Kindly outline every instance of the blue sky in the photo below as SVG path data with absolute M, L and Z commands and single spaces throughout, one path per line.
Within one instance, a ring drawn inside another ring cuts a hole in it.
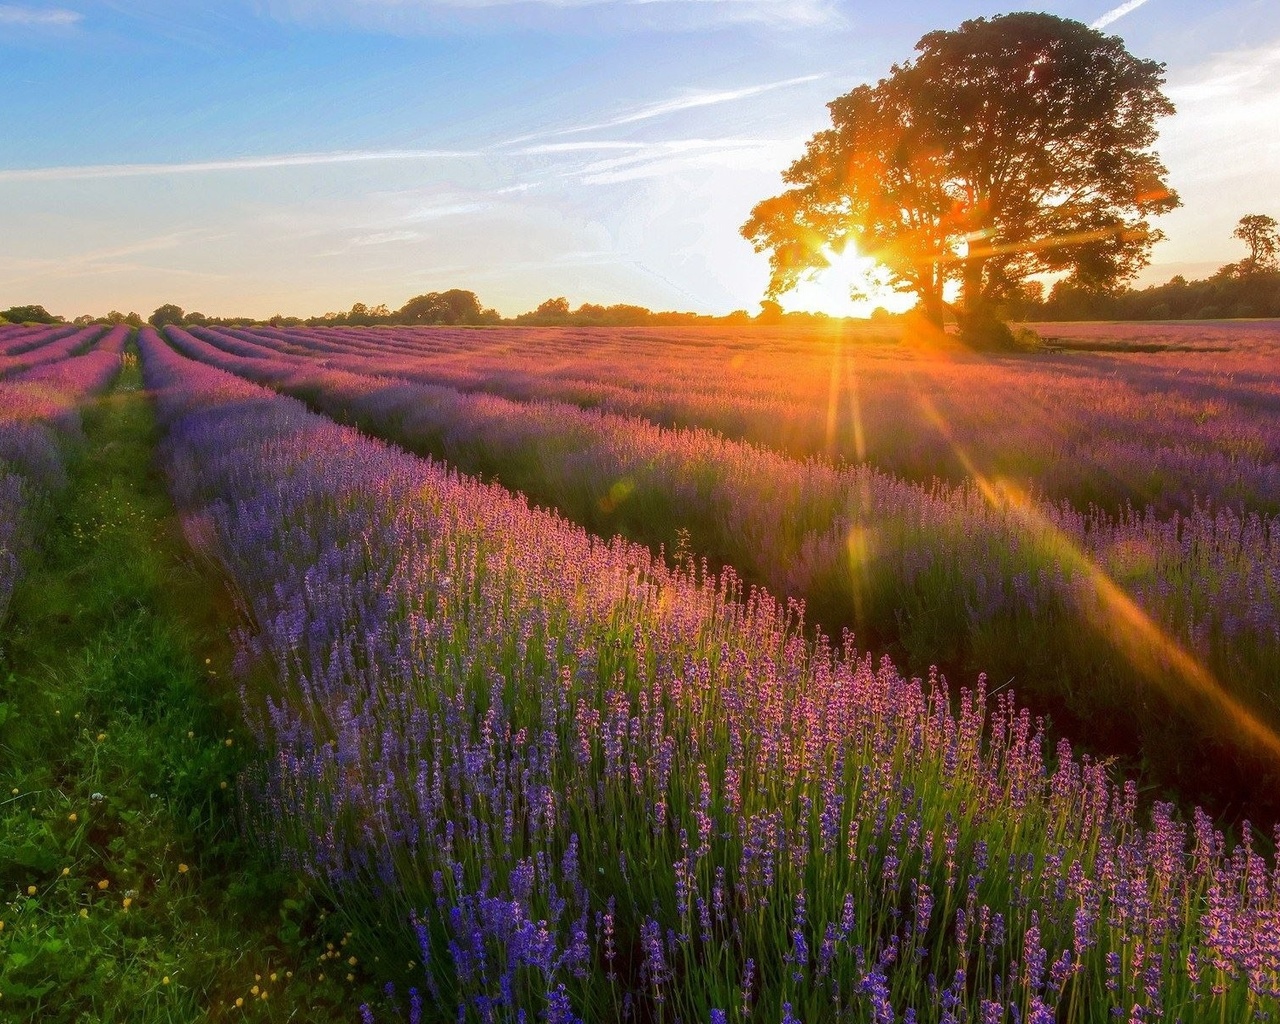
M 767 278 L 767 264 L 736 232 L 754 203 L 781 188 L 779 174 L 826 121 L 825 102 L 905 59 L 922 33 L 1015 7 L 957 0 L 874 3 L 861 0 L 114 0 L 0 1 L 0 306 L 37 301 L 62 314 L 153 308 L 166 301 L 210 314 L 320 313 L 361 301 L 396 306 L 424 291 L 463 286 L 509 315 L 551 296 L 717 312 L 756 307 Z M 1242 254 L 1229 232 L 1244 212 L 1280 213 L 1280 11 L 1274 0 L 1054 0 L 1039 8 L 1092 23 L 1104 18 L 1136 54 L 1165 61 L 1178 115 L 1165 123 L 1160 148 L 1185 207 L 1160 221 L 1167 234 L 1144 280 L 1202 274 Z M 844 284 L 828 279 L 797 293 L 787 305 L 834 308 Z

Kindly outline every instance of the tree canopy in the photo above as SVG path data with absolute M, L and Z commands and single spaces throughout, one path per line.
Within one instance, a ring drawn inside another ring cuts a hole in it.
M 398 316 L 400 322 L 408 324 L 477 324 L 486 322 L 485 312 L 482 308 L 476 293 L 468 290 L 451 289 L 443 292 L 432 292 L 410 299 L 400 310 Z
M 1280 225 L 1272 216 L 1261 214 L 1250 214 L 1241 218 L 1233 232 L 1233 237 L 1243 241 L 1249 247 L 1250 253 L 1242 265 L 1245 272 L 1259 272 L 1276 270 L 1280 254 Z
M 50 313 L 41 305 L 30 305 L 14 306 L 0 312 L 0 316 L 7 322 L 12 323 L 31 323 L 54 324 L 64 322 L 64 318 Z
M 157 308 L 147 320 L 151 325 L 159 329 L 169 324 L 180 325 L 185 322 L 185 312 L 181 307 L 174 304 L 164 304 Z
M 959 302 L 952 307 L 963 331 L 975 343 L 1009 336 L 998 317 L 1029 275 L 1062 272 L 1079 287 L 1106 288 L 1128 279 L 1145 264 L 1158 233 L 1147 219 L 1179 203 L 1153 146 L 1157 120 L 1174 112 L 1162 90 L 1164 65 L 1130 55 L 1122 41 L 1075 21 L 1035 12 L 967 20 L 957 30 L 928 33 L 917 43 L 915 60 L 896 66 L 875 85 L 862 85 L 828 104 L 833 126 L 811 137 L 805 152 L 783 175 L 787 190 L 756 205 L 741 231 L 758 252 L 770 252 L 769 298 L 775 299 L 852 244 L 882 267 L 887 284 L 916 294 L 928 319 L 941 326 L 953 284 L 960 285 Z

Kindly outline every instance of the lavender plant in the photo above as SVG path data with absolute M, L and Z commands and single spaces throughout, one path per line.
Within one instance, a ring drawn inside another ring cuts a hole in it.
M 1143 754 L 1162 783 L 1275 816 L 1277 742 L 1276 680 L 1280 667 L 1280 524 L 1256 514 L 1197 507 L 1189 514 L 1079 512 L 983 477 L 958 486 L 913 484 L 866 464 L 843 466 L 819 459 L 800 460 L 699 429 L 668 430 L 643 419 L 553 402 L 519 403 L 485 394 L 354 374 L 233 339 L 223 349 L 177 329 L 170 335 L 183 351 L 306 399 L 324 411 L 421 452 L 436 453 L 469 470 L 489 472 L 605 536 L 620 529 L 652 544 L 673 543 L 677 526 L 689 529 L 694 548 L 776 592 L 804 599 L 811 616 L 834 631 L 850 625 L 868 646 L 894 646 L 922 671 L 931 663 L 1019 678 L 1041 707 L 1092 733 L 1096 749 Z
M 981 683 L 953 707 L 937 678 L 908 679 L 842 641 L 805 639 L 799 609 L 691 564 L 670 568 L 633 543 L 604 541 L 504 491 L 404 453 L 309 412 L 299 403 L 178 355 L 144 329 L 143 364 L 167 430 L 163 460 L 190 534 L 223 562 L 250 624 L 240 638 L 244 707 L 268 756 L 243 789 L 262 837 L 341 906 L 386 976 L 410 985 L 410 1013 L 479 1020 L 1095 1021 L 1100 1019 L 1275 1020 L 1280 1011 L 1280 873 L 1246 840 L 1231 848 L 1202 813 L 1183 823 L 1162 803 L 1140 821 L 1136 788 L 1063 744 L 1046 757 L 1040 727 L 1007 690 L 992 702 Z

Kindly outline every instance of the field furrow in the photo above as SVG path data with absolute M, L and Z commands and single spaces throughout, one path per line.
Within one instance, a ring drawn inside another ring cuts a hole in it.
M 1181 825 L 1164 804 L 1140 823 L 1136 790 L 1061 746 L 1050 760 L 1028 712 L 968 690 L 956 710 L 936 681 L 909 680 L 841 645 L 805 639 L 793 614 L 759 591 L 746 598 L 734 578 L 666 565 L 637 544 L 603 540 L 502 490 L 368 438 L 244 380 L 179 355 L 144 330 L 142 354 L 166 430 L 165 466 L 188 529 L 222 562 L 255 626 L 240 637 L 248 716 L 269 756 L 249 790 L 260 836 L 341 906 L 358 952 L 382 957 L 384 975 L 445 1016 L 544 1013 L 551 1019 L 682 1019 L 864 1016 L 878 1006 L 912 1007 L 919 1021 L 951 1020 L 961 1005 L 972 1018 L 1096 1020 L 1140 1004 L 1188 1021 L 1230 1019 L 1276 1004 L 1280 913 L 1273 869 L 1248 846 L 1231 852 L 1204 815 Z
M 916 674 L 938 665 L 954 679 L 972 679 L 985 670 L 1098 752 L 1140 758 L 1150 781 L 1216 805 L 1274 819 L 1280 660 L 1280 528 L 1275 519 L 1224 511 L 1158 517 L 1149 511 L 1113 517 L 1046 503 L 1005 482 L 980 479 L 962 486 L 912 484 L 864 465 L 849 468 L 814 459 L 802 461 L 701 430 L 668 430 L 641 419 L 549 402 L 519 403 L 486 395 L 320 368 L 301 356 L 267 353 L 241 341 L 237 355 L 180 330 L 170 335 L 183 351 L 304 399 L 315 408 L 410 449 L 506 484 L 606 538 L 618 531 L 653 548 L 731 566 L 746 580 L 805 602 L 808 617 L 834 635 L 849 627 L 869 650 L 887 651 Z

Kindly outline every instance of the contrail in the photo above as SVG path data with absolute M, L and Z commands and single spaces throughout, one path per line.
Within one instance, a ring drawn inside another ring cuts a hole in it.
M 425 150 L 372 150 L 273 155 L 200 162 L 66 166 L 26 169 L 0 170 L 0 182 L 86 180 L 234 171 L 356 163 L 392 161 L 417 161 L 473 157 L 481 154 L 469 151 Z
M 1126 0 L 1128 1 L 1108 11 L 1098 18 L 1090 27 L 1094 29 L 1101 29 L 1106 27 L 1145 4 L 1148 0 Z
M 539 132 L 507 140 L 503 145 L 514 145 L 536 139 L 556 137 L 624 126 L 692 109 L 734 102 L 769 92 L 815 81 L 828 77 L 825 72 L 722 91 L 697 91 L 669 100 L 656 102 L 601 122 L 551 131 Z M 635 2 L 652 2 L 652 0 L 635 0 Z

